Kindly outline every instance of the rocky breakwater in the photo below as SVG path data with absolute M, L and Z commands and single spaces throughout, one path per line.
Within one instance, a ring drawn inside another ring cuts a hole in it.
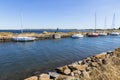
M 33 76 L 29 78 L 23 80 L 120 80 L 120 48 L 118 48 L 113 51 L 103 53 L 95 55 L 95 56 L 88 57 L 82 60 L 76 62 L 69 65 L 66 65 L 62 67 L 58 67 L 54 72 L 52 72 L 41 74 L 37 76 Z

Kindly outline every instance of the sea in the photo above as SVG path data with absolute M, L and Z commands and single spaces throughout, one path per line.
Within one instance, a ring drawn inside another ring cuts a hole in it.
M 66 65 L 70 64 L 83 59 L 87 57 L 91 56 L 104 52 L 111 51 L 118 47 L 120 47 L 120 36 L 101 36 L 97 37 L 85 37 L 77 39 L 67 38 L 56 39 L 46 40 L 41 40 L 30 42 L 0 42 L 0 80 L 22 80 L 33 75 L 37 75 L 41 73 L 45 73 L 50 71 L 54 71 L 55 68 Z M 14 33 L 19 33 L 16 31 L 14 31 Z

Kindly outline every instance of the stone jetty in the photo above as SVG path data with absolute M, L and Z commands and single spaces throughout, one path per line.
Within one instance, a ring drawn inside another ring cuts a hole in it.
M 70 37 L 74 34 L 78 34 L 78 33 L 86 35 L 85 34 L 87 33 L 77 32 L 66 32 L 68 33 L 60 32 L 50 32 L 36 33 L 23 33 L 17 34 L 9 32 L 0 32 L 0 42 L 3 42 L 12 41 L 13 36 L 14 37 L 22 36 L 25 37 L 23 36 L 28 37 L 35 37 L 37 41 L 38 40 L 42 40 L 49 39 L 54 39 L 63 38 Z
M 17 34 L 18 33 L 4 32 L 0 32 L 0 42 L 5 42 L 12 41 L 12 38 L 15 37 L 23 36 L 24 38 L 24 36 L 27 37 L 35 37 L 37 41 L 38 40 L 52 39 L 65 38 L 71 37 L 73 34 L 83 34 L 81 35 L 88 36 L 86 35 L 92 32 L 65 32 L 67 33 L 63 32 L 48 32 L 44 31 L 43 33 L 31 33 L 29 32 Z M 112 33 L 110 32 L 112 31 L 114 31 L 110 29 L 111 30 L 103 30 L 108 34 Z M 96 34 L 97 32 L 98 34 L 102 32 L 103 32 L 102 28 L 101 30 L 96 30 Z M 115 32 L 119 32 L 120 34 L 120 30 L 114 30 Z
M 54 72 L 50 72 L 41 74 L 36 76 L 34 76 L 24 79 L 25 80 L 120 80 L 120 48 L 118 48 L 113 51 L 106 52 L 92 56 L 79 61 L 77 61 L 69 65 L 67 65 L 60 67 L 56 68 Z

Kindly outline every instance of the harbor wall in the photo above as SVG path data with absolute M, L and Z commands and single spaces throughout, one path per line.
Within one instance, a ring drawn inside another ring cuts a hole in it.
M 120 70 L 119 72 L 120 68 L 120 48 L 116 48 L 114 51 L 110 51 L 99 54 L 92 56 L 86 58 L 82 60 L 74 62 L 74 63 L 60 67 L 57 68 L 52 72 L 45 73 L 29 77 L 30 78 L 23 79 L 26 80 L 120 80 Z

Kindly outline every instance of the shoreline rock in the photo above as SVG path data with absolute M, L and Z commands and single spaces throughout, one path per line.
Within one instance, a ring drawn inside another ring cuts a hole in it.
M 36 76 L 33 76 L 29 78 L 23 79 L 26 80 L 120 80 L 120 76 L 119 78 L 120 72 L 119 74 L 120 66 L 120 48 L 115 49 L 114 51 L 108 52 L 103 53 L 95 55 L 95 56 L 88 57 L 80 61 L 78 61 L 69 65 L 66 65 L 62 67 L 57 68 L 56 70 L 55 68 L 55 72 L 49 72 L 49 74 L 41 74 L 40 73 L 39 78 L 36 78 Z M 44 77 L 42 76 L 44 75 Z

